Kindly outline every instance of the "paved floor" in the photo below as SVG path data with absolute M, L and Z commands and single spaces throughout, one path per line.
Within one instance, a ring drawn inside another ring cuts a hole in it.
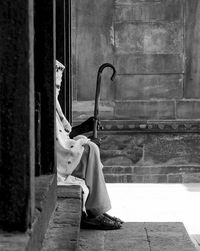
M 79 247 L 79 251 L 195 251 L 195 248 L 190 239 L 182 223 L 135 223 L 124 223 L 122 229 L 113 231 L 81 230 L 80 232 Z
M 118 217 L 119 217 L 128 222 L 183 222 L 183 223 L 196 247 L 199 251 L 200 239 L 200 222 L 199 218 L 200 206 L 200 184 L 107 184 L 112 203 L 112 208 L 109 213 Z

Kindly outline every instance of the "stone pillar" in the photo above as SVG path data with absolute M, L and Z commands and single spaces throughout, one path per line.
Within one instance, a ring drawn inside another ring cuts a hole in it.
M 33 28 L 33 0 L 6 0 L 0 2 L 0 68 L 1 66 L 0 75 L 0 228 L 4 230 L 10 230 L 25 231 L 29 225 L 34 211 L 34 188 L 33 184 L 34 174 L 34 84 L 33 46 L 34 35 Z
M 56 0 L 56 57 L 59 61 L 65 65 L 66 69 L 65 68 L 62 84 L 61 90 L 59 98 L 63 111 L 68 120 L 71 122 L 71 113 L 72 107 L 71 109 L 72 100 L 71 79 L 71 0 Z
M 34 0 L 35 5 L 34 8 L 35 14 L 34 18 L 35 34 L 35 44 L 34 48 L 35 66 L 35 87 L 37 92 L 40 93 L 41 101 L 41 170 L 42 174 L 46 174 L 50 173 L 55 172 L 55 150 L 53 146 L 55 145 L 55 102 L 54 98 L 55 80 L 55 18 L 55 0 Z
M 199 16 L 200 12 L 200 4 L 198 0 L 186 0 L 185 3 L 185 87 L 184 98 L 191 99 L 189 98 L 198 99 L 200 98 L 200 88 L 199 84 L 200 72 L 200 34 L 199 30 L 200 24 Z

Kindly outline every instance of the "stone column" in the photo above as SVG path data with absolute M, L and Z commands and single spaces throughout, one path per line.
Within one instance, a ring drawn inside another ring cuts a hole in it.
M 61 90 L 59 98 L 63 111 L 68 120 L 71 122 L 71 113 L 72 107 L 71 109 L 72 101 L 71 79 L 71 0 L 56 0 L 56 56 L 59 61 L 65 65 L 66 69 L 65 68 L 62 84 Z
M 55 43 L 55 0 L 35 0 L 34 10 L 35 12 L 34 18 L 35 34 L 34 54 L 35 60 L 35 87 L 37 92 L 40 93 L 41 101 L 41 173 L 44 174 L 55 172 L 55 147 L 54 149 L 55 141 L 55 97 L 54 93 L 55 85 Z
M 6 0 L 0 2 L 0 69 L 0 161 L 0 228 L 4 230 L 10 230 L 25 231 L 29 225 L 34 211 L 34 187 L 33 183 L 34 179 L 34 84 L 33 46 L 34 37 L 33 26 L 33 0 Z

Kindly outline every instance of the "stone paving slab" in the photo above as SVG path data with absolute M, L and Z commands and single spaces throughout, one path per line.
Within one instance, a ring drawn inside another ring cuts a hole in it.
M 196 251 L 194 246 L 189 237 L 183 224 L 179 222 L 165 223 L 140 223 L 130 222 L 124 224 L 122 229 L 113 231 L 85 230 L 85 229 L 80 231 L 79 250 L 82 251 L 122 251 L 120 250 L 127 251 L 188 251 Z

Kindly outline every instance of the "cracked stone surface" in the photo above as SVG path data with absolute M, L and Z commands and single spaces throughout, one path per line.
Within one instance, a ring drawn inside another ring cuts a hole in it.
M 91 230 L 84 230 L 86 229 L 80 231 L 79 250 L 82 251 L 112 251 L 130 251 L 178 251 L 194 251 L 196 250 L 187 233 L 184 226 L 181 222 L 165 223 L 142 223 L 131 222 L 123 224 L 123 229 L 111 231 Z

